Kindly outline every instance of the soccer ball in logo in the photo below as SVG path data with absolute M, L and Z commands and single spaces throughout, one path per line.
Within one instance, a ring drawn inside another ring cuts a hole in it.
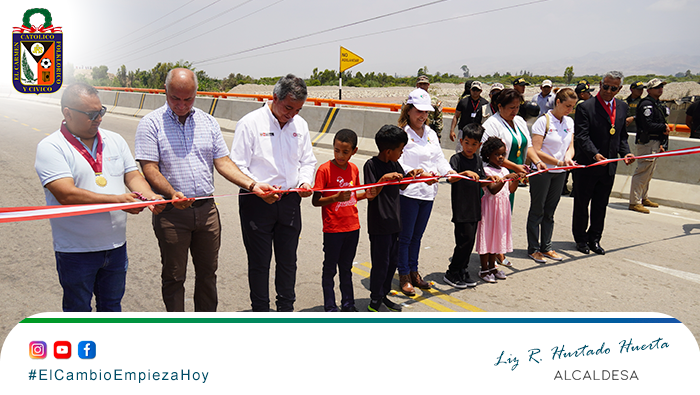
M 48 58 L 43 58 L 41 62 L 41 66 L 46 69 L 48 69 L 51 65 L 51 60 Z

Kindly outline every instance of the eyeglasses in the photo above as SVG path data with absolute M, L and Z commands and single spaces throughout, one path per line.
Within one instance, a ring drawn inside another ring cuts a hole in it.
M 105 115 L 107 109 L 104 105 L 100 110 L 96 111 L 92 111 L 88 112 L 68 107 L 70 110 L 85 114 L 91 121 L 94 121 L 97 117 L 101 117 Z
M 604 90 L 608 90 L 612 92 L 615 92 L 619 90 L 620 88 L 619 86 L 615 86 L 605 85 L 606 84 L 602 85 L 602 89 Z

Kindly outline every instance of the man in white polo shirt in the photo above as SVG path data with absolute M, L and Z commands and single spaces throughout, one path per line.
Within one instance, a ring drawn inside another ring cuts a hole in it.
M 88 84 L 76 83 L 65 89 L 61 101 L 61 108 L 65 119 L 60 129 L 42 140 L 37 147 L 35 168 L 44 188 L 47 205 L 111 203 L 137 202 L 137 193 L 125 193 L 125 186 L 150 200 L 159 199 L 139 172 L 125 140 L 118 134 L 99 128 L 106 109 L 101 103 L 96 90 Z M 125 281 L 128 262 L 126 247 L 126 213 L 120 211 L 50 219 L 59 280 L 64 292 L 62 306 L 65 312 L 91 312 L 92 293 L 95 295 L 95 305 L 97 312 L 121 312 L 121 302 L 125 289 Z M 149 206 L 154 213 L 160 212 L 164 205 Z M 143 208 L 124 210 L 133 214 L 139 213 Z
M 300 202 L 302 197 L 310 197 L 316 161 L 312 151 L 307 121 L 297 115 L 307 98 L 306 85 L 301 78 L 288 74 L 277 82 L 273 91 L 273 101 L 248 114 L 238 121 L 231 150 L 231 158 L 241 171 L 257 182 L 264 182 L 284 190 L 298 188 L 305 190 L 297 193 L 289 193 L 277 196 L 278 200 L 270 205 L 258 196 L 246 195 L 239 196 L 239 211 L 244 243 L 248 258 L 248 271 L 252 311 L 269 311 L 269 275 L 271 258 L 274 245 L 276 267 L 275 272 L 276 303 L 277 311 L 292 311 L 295 298 L 295 288 L 297 249 L 301 226 Z

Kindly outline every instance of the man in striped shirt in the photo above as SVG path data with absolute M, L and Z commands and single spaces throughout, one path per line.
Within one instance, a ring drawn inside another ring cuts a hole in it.
M 184 311 L 184 289 L 188 252 L 192 255 L 195 274 L 194 311 L 215 312 L 218 301 L 216 285 L 216 274 L 220 241 L 220 227 L 219 214 L 213 198 L 196 199 L 191 198 L 212 196 L 214 191 L 213 178 L 214 168 L 229 181 L 268 199 L 275 198 L 264 193 L 272 189 L 269 185 L 255 182 L 241 171 L 231 160 L 220 127 L 214 118 L 199 109 L 193 107 L 197 90 L 197 78 L 191 70 L 179 68 L 170 71 L 166 78 L 165 86 L 167 103 L 145 116 L 138 125 L 135 144 L 136 158 L 141 165 L 145 176 L 153 189 L 168 199 L 186 199 L 168 205 L 160 215 L 154 215 L 153 224 L 161 252 L 162 272 L 162 294 L 167 311 Z

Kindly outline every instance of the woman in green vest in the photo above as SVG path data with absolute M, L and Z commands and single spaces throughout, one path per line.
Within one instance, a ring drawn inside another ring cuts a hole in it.
M 538 170 L 543 170 L 547 167 L 539 158 L 534 149 L 529 149 L 532 145 L 530 134 L 526 121 L 518 113 L 523 95 L 513 89 L 505 89 L 498 95 L 497 102 L 498 112 L 489 118 L 483 125 L 485 131 L 482 139 L 482 143 L 490 137 L 499 137 L 506 145 L 506 159 L 504 166 L 512 172 L 519 173 L 523 176 L 528 172 L 528 168 L 525 164 L 526 159 L 530 159 L 531 163 L 537 164 Z M 499 262 L 510 267 L 510 262 L 504 257 L 498 256 Z M 510 194 L 511 212 L 513 208 L 515 194 Z

